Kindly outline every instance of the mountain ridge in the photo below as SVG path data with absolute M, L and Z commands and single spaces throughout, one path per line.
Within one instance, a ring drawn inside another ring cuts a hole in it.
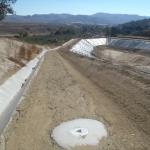
M 101 13 L 96 13 L 92 15 L 74 15 L 65 13 L 61 14 L 58 14 L 52 13 L 50 14 L 37 14 L 24 16 L 18 15 L 10 15 L 5 18 L 4 22 L 11 22 L 28 23 L 49 23 L 66 24 L 79 23 L 84 24 L 88 24 L 105 25 L 116 25 L 126 23 L 131 21 L 135 21 L 149 18 L 146 16 L 135 15 L 123 14 L 119 14 Z

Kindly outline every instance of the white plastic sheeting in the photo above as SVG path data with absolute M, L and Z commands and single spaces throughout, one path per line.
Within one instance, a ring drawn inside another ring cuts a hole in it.
M 71 121 L 65 122 L 56 127 L 53 131 L 51 137 L 56 141 L 58 145 L 66 149 L 70 149 L 77 146 L 84 146 L 89 145 L 94 146 L 98 144 L 102 138 L 107 136 L 107 132 L 104 125 L 100 122 L 96 120 L 88 119 L 77 119 Z
M 74 45 L 70 51 L 78 54 L 81 55 L 89 57 L 93 57 L 91 53 L 94 49 L 95 46 L 104 45 L 106 44 L 107 39 L 105 38 L 99 38 L 97 39 L 83 39 L 79 41 L 76 45 Z
M 88 42 L 92 45 L 94 46 L 105 45 L 107 41 L 106 40 L 108 39 L 104 38 L 99 38 L 97 39 L 86 39 L 87 41 Z
M 24 67 L 11 77 L 2 85 L 0 87 L 0 134 L 1 134 L 4 128 L 7 124 L 10 119 L 12 114 L 15 109 L 24 90 L 31 77 L 38 65 L 41 59 L 45 54 L 47 50 L 43 50 L 43 52 L 36 57 L 36 58 L 32 60 Z

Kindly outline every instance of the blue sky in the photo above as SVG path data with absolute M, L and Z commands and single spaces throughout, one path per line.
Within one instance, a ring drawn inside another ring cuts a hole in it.
M 150 0 L 18 0 L 14 7 L 15 10 L 17 15 L 25 15 L 40 14 L 57 13 L 61 13 L 80 14 L 93 14 L 97 12 L 117 13 L 126 14 L 136 14 L 150 16 Z

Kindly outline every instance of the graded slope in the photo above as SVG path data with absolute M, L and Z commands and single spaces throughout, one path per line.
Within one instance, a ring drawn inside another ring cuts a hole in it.
M 38 54 L 40 53 L 40 50 L 41 48 L 35 45 L 33 45 L 25 43 L 10 39 L 4 38 L 0 38 L 0 85 L 12 75 L 18 70 L 22 68 L 26 63 L 32 59 Z
M 117 149 L 122 150 L 141 149 L 148 149 L 150 146 L 150 139 L 148 135 L 136 126 L 136 122 L 132 122 L 128 117 L 128 113 L 125 112 L 122 106 L 118 105 L 114 100 L 111 93 L 107 94 L 103 91 L 111 85 L 112 89 L 118 88 L 112 86 L 115 84 L 110 84 L 110 80 L 120 79 L 118 84 L 125 79 L 127 80 L 127 78 L 118 78 L 117 73 L 110 79 L 107 73 L 98 77 L 100 78 L 102 83 L 107 81 L 107 85 L 101 85 L 101 88 L 87 77 L 90 74 L 86 74 L 86 69 L 90 70 L 88 66 L 90 63 L 92 64 L 91 60 L 84 58 L 78 57 L 66 51 L 64 55 L 64 47 L 61 55 L 56 51 L 52 51 L 47 54 L 45 60 L 40 69 L 38 74 L 32 83 L 30 88 L 21 104 L 17 109 L 17 113 L 14 117 L 12 122 L 7 130 L 4 135 L 5 136 L 6 150 L 19 150 L 17 149 L 26 150 L 62 150 L 53 140 L 50 136 L 53 129 L 61 123 L 67 121 L 80 118 L 86 118 L 98 120 L 102 122 L 106 126 L 108 133 L 108 137 L 102 140 L 97 146 L 93 147 L 88 146 L 82 147 L 77 147 L 73 149 L 82 150 L 112 150 Z M 130 85 L 126 84 L 126 89 L 125 94 L 126 96 L 131 89 Z M 84 65 L 85 68 L 80 70 L 79 65 Z M 93 75 L 94 77 L 96 66 L 93 71 Z M 102 66 L 99 70 L 105 69 Z M 103 74 L 104 72 L 107 70 L 103 70 Z M 85 74 L 82 74 L 84 70 Z M 122 93 L 118 95 L 121 96 Z M 120 100 L 117 98 L 118 102 Z M 109 80 L 106 80 L 107 77 Z
M 17 105 L 20 101 L 20 99 L 22 95 L 26 88 L 26 87 L 29 83 L 38 66 L 42 60 L 42 59 L 47 51 L 48 50 L 42 50 L 44 51 L 35 58 L 28 63 L 27 63 L 25 67 L 21 68 L 17 73 L 12 76 L 0 86 L 0 135 L 1 135 L 4 129 L 8 123 L 12 115 L 12 114 L 15 110 Z

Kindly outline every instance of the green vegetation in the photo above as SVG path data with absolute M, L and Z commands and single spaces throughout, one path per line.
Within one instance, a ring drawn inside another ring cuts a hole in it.
M 108 32 L 107 29 L 104 29 L 107 27 L 95 25 L 82 25 L 78 24 L 76 25 L 66 25 L 52 26 L 50 25 L 48 32 L 48 34 L 42 35 L 30 35 L 30 33 L 23 32 L 18 34 L 18 35 L 14 37 L 19 38 L 17 39 L 22 40 L 31 43 L 42 44 L 40 45 L 47 44 L 53 44 L 58 45 L 63 43 L 73 38 L 83 38 L 98 37 L 105 36 L 107 33 Z
M 119 25 L 115 27 L 113 27 L 111 28 L 111 32 L 112 36 L 124 35 L 127 36 L 139 36 L 146 37 L 150 37 L 150 19 L 146 19 L 138 21 L 133 21 L 125 24 Z
M 106 26 L 94 25 L 84 25 L 80 24 L 64 25 L 47 25 L 46 28 L 47 31 L 44 33 L 48 33 L 43 35 L 37 34 L 39 35 L 30 34 L 31 29 L 25 30 L 21 33 L 19 33 L 18 38 L 19 39 L 30 43 L 45 44 L 50 44 L 59 45 L 73 38 L 91 38 L 96 37 L 96 38 L 100 37 L 113 36 L 119 36 L 128 37 L 126 36 L 133 37 L 145 37 L 150 38 L 150 19 L 143 19 L 145 20 L 138 21 L 134 21 L 124 24 L 116 26 L 110 27 Z
M 8 14 L 13 14 L 14 12 L 11 5 L 15 3 L 17 1 L 15 0 L 0 0 L 0 20 L 4 19 L 4 17 Z

